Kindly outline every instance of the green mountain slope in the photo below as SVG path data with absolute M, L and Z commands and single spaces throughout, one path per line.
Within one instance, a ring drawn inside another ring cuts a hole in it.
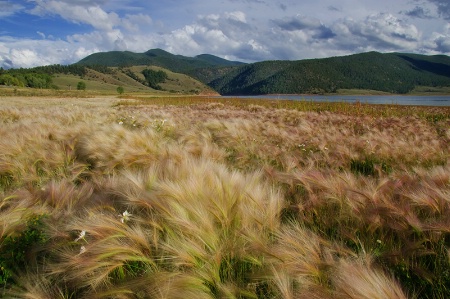
M 81 60 L 76 64 L 83 65 L 102 65 L 110 67 L 127 67 L 141 65 L 151 65 L 165 68 L 174 72 L 178 72 L 185 73 L 191 70 L 202 68 L 207 68 L 225 66 L 241 65 L 244 63 L 238 62 L 230 61 L 211 55 L 205 54 L 194 57 L 188 57 L 180 55 L 175 55 L 160 49 L 153 49 L 143 53 L 134 53 L 126 51 L 123 52 L 115 51 L 92 54 Z
M 443 55 L 429 56 L 416 54 L 371 52 L 339 57 L 293 61 L 267 61 L 249 64 L 226 60 L 212 55 L 204 54 L 193 57 L 172 54 L 160 49 L 153 49 L 144 53 L 122 52 L 117 51 L 93 54 L 72 65 L 64 66 L 58 65 L 39 67 L 31 69 L 0 70 L 0 85 L 12 85 L 45 88 L 54 85 L 57 89 L 72 88 L 79 79 L 93 81 L 88 87 L 111 90 L 123 85 L 127 91 L 155 91 L 142 75 L 144 68 L 153 68 L 168 73 L 167 79 L 158 86 L 154 86 L 159 92 L 212 94 L 213 90 L 223 95 L 295 94 L 326 93 L 334 93 L 343 90 L 368 90 L 392 93 L 408 93 L 413 91 L 426 92 L 438 92 L 450 89 L 450 57 Z M 49 76 L 53 76 L 53 82 Z
M 346 56 L 294 61 L 267 61 L 250 64 L 245 64 L 220 58 L 212 55 L 204 54 L 193 57 L 172 54 L 160 49 L 153 49 L 144 53 L 116 52 L 97 53 L 89 56 L 82 60 L 77 64 L 86 65 L 124 66 L 147 65 L 162 67 L 174 72 L 182 73 L 194 78 L 206 84 L 221 94 L 226 95 L 288 94 L 315 93 L 332 93 L 342 89 L 359 89 L 374 90 L 392 93 L 407 93 L 419 87 L 425 86 L 430 88 L 450 86 L 450 58 L 444 55 L 432 56 L 413 54 L 371 52 Z
M 374 52 L 346 56 L 296 61 L 268 61 L 237 67 L 220 77 L 215 78 L 207 83 L 221 94 L 225 95 L 276 94 L 327 93 L 335 92 L 339 89 L 366 89 L 383 91 L 393 93 L 407 93 L 419 86 L 450 86 L 450 58 L 444 55 L 432 56 L 413 54 L 393 53 L 383 54 Z
M 213 55 L 207 54 L 201 54 L 194 57 L 198 60 L 200 60 L 215 66 L 228 66 L 243 65 L 244 63 L 236 61 L 230 61 Z

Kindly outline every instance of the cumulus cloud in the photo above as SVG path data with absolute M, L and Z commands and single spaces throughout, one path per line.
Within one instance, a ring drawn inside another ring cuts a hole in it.
M 123 37 L 129 32 L 137 32 L 139 26 L 151 24 L 151 18 L 143 14 L 133 15 L 127 15 L 122 18 L 114 12 L 107 12 L 99 6 L 108 2 L 105 0 L 33 0 L 34 6 L 26 12 L 39 16 L 57 16 L 70 22 L 93 26 L 93 31 L 83 34 L 74 34 L 63 39 L 55 39 L 41 31 L 37 31 L 38 39 L 21 39 L 4 36 L 0 38 L 0 65 L 7 68 L 28 67 L 60 63 L 65 64 L 73 63 L 95 52 L 113 50 L 128 50 L 127 40 Z
M 127 14 L 121 17 L 114 12 L 107 12 L 99 6 L 109 1 L 105 0 L 34 0 L 35 6 L 27 12 L 39 16 L 55 15 L 70 22 L 92 26 L 93 30 L 87 33 L 73 34 L 61 39 L 55 40 L 52 35 L 47 35 L 41 31 L 35 31 L 40 39 L 20 39 L 4 36 L 0 38 L 0 66 L 6 68 L 29 67 L 59 63 L 66 64 L 73 63 L 92 53 L 101 51 L 120 50 L 145 51 L 150 46 L 155 44 L 151 42 L 158 39 L 152 34 L 142 34 L 148 32 L 153 23 L 151 17 L 142 13 L 134 14 Z
M 410 17 L 422 19 L 432 19 L 433 17 L 429 9 L 423 7 L 417 6 L 416 7 L 410 10 L 406 11 L 402 11 L 399 13 L 404 14 Z
M 57 15 L 66 20 L 77 23 L 90 25 L 97 29 L 104 30 L 111 30 L 120 23 L 120 18 L 115 12 L 108 13 L 101 8 L 98 4 L 99 1 L 85 1 L 81 0 L 75 1 L 71 1 L 39 0 L 35 0 L 36 6 L 28 12 L 39 16 L 50 15 Z
M 270 33 L 264 36 L 271 40 L 267 44 L 271 45 L 270 52 L 277 57 L 285 59 L 297 59 L 343 55 L 357 52 L 374 51 L 409 51 L 415 49 L 420 43 L 421 34 L 415 26 L 395 17 L 394 15 L 382 13 L 371 15 L 364 19 L 356 20 L 349 18 L 339 19 L 329 25 L 324 25 L 320 20 L 308 17 L 297 16 L 295 17 L 273 20 L 272 23 L 278 26 L 273 27 Z
M 230 2 L 237 3 L 252 3 L 265 4 L 266 2 L 262 0 L 229 0 Z
M 218 55 L 240 58 L 246 60 L 251 55 L 258 56 L 258 52 L 264 51 L 263 47 L 253 37 L 258 34 L 258 30 L 247 23 L 246 17 L 245 13 L 238 11 L 233 12 L 228 12 L 221 14 L 213 14 L 199 17 L 194 24 L 188 25 L 172 32 L 168 35 L 164 36 L 166 47 L 168 50 L 178 54 L 189 55 L 196 55 L 200 53 L 214 53 Z
M 273 20 L 273 23 L 283 30 L 292 31 L 303 31 L 309 36 L 314 39 L 324 39 L 333 38 L 335 35 L 331 29 L 320 22 L 320 20 L 303 16 L 297 16 L 292 18 L 287 18 L 280 20 Z
M 340 55 L 373 50 L 386 51 L 412 49 L 417 46 L 420 34 L 416 27 L 388 14 L 376 14 L 360 20 L 340 19 L 329 25 L 323 24 L 319 19 L 302 16 L 296 16 L 271 20 L 265 28 L 260 28 L 249 22 L 246 14 L 240 11 L 200 16 L 191 24 L 164 34 L 160 34 L 141 29 L 152 25 L 152 19 L 145 15 L 127 15 L 117 22 L 118 28 L 97 30 L 84 34 L 75 34 L 68 37 L 65 42 L 57 41 L 47 48 L 58 49 L 67 49 L 59 52 L 54 51 L 49 59 L 42 46 L 38 47 L 37 42 L 29 41 L 28 49 L 34 52 L 23 52 L 27 48 L 24 44 L 9 46 L 10 49 L 14 48 L 21 52 L 0 52 L 4 65 L 7 61 L 13 61 L 15 66 L 35 65 L 77 61 L 93 52 L 115 50 L 126 50 L 141 52 L 157 47 L 165 49 L 172 53 L 192 56 L 204 53 L 211 53 L 229 59 L 250 62 L 271 59 L 299 59 Z M 449 40 L 442 36 L 437 36 L 429 42 L 428 49 L 445 50 Z M 139 21 L 143 26 L 135 26 Z M 27 61 L 24 56 L 30 57 Z
M 56 64 L 70 64 L 83 58 L 87 55 L 91 54 L 96 50 L 89 50 L 83 49 L 83 46 L 79 44 L 72 44 L 66 41 L 19 39 L 12 39 L 9 37 L 0 37 L 0 66 L 7 68 L 31 67 L 43 65 Z M 7 47 L 3 45 L 7 43 Z
M 103 5 L 109 1 L 107 0 L 59 0 L 59 2 L 60 2 L 77 5 L 82 6 L 99 6 Z
M 116 29 L 115 30 L 105 31 L 94 31 L 90 33 L 84 34 L 75 34 L 68 37 L 67 40 L 70 44 L 78 44 L 83 45 L 88 48 L 94 48 L 102 50 L 100 51 L 105 51 L 105 49 L 112 50 L 122 51 L 123 50 L 128 50 L 128 46 L 123 34 L 120 30 Z
M 43 39 L 47 38 L 45 37 L 47 36 L 43 33 L 39 31 L 35 32 Z
M 368 16 L 364 21 L 355 21 L 351 19 L 346 19 L 335 27 L 340 40 L 355 47 L 371 49 L 378 49 L 379 51 L 408 50 L 414 49 L 417 45 L 420 39 L 421 35 L 418 29 L 412 24 L 410 24 L 388 13 L 381 13 Z
M 340 12 L 342 10 L 338 8 L 335 6 L 331 5 L 326 8 L 330 11 Z
M 131 15 L 127 14 L 121 21 L 121 26 L 126 30 L 133 33 L 139 32 L 142 30 L 146 31 L 145 30 L 149 28 L 153 23 L 153 21 L 151 17 L 147 15 L 140 13 L 141 14 Z
M 437 6 L 437 9 L 440 16 L 447 20 L 450 20 L 450 1 L 446 0 L 427 0 L 431 3 L 432 3 Z
M 448 12 L 448 0 L 419 0 L 413 0 L 413 5 L 396 15 L 391 13 L 378 13 L 367 16 L 367 8 L 354 9 L 353 18 L 345 18 L 349 4 L 341 3 L 337 6 L 330 0 L 316 5 L 312 8 L 296 1 L 232 0 L 217 2 L 181 1 L 170 1 L 177 4 L 177 17 L 181 19 L 171 23 L 172 29 L 158 24 L 163 20 L 151 18 L 164 16 L 164 22 L 168 24 L 171 11 L 153 2 L 144 10 L 125 9 L 126 4 L 137 5 L 135 0 L 31 0 L 27 2 L 28 9 L 14 5 L 11 1 L 0 0 L 0 14 L 13 14 L 23 10 L 38 16 L 44 16 L 50 20 L 67 20 L 74 29 L 77 23 L 90 26 L 91 31 L 53 38 L 44 28 L 35 28 L 35 39 L 22 39 L 0 36 L 0 67 L 29 67 L 38 65 L 58 63 L 73 63 L 94 52 L 116 50 L 127 50 L 135 52 L 143 52 L 153 48 L 162 48 L 175 54 L 190 56 L 206 53 L 217 55 L 228 59 L 249 62 L 272 59 L 299 59 L 334 56 L 369 51 L 404 51 L 434 54 L 441 53 L 450 53 L 450 30 L 436 24 L 427 31 L 421 31 L 415 25 L 444 20 L 429 19 L 430 15 L 445 17 Z M 184 24 L 179 13 L 189 9 L 191 19 L 194 13 L 202 14 Z M 307 9 L 318 11 L 321 6 L 320 14 L 309 13 Z M 158 7 L 160 14 L 154 13 L 150 7 Z M 346 3 L 356 3 L 356 0 L 350 0 Z M 404 8 L 399 5 L 397 11 Z
M 450 36 L 441 36 L 437 38 L 436 37 L 435 42 L 436 46 L 435 49 L 440 53 L 450 53 Z
M 423 46 L 424 48 L 424 52 L 428 53 L 437 54 L 450 54 L 450 22 L 446 27 L 444 32 L 441 33 L 433 32 L 429 38 L 425 41 Z

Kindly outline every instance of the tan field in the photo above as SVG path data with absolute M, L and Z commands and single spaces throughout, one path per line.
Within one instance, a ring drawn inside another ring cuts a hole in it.
M 205 98 L 193 97 L 151 98 L 102 96 L 81 98 L 0 97 L 0 297 L 15 298 L 448 298 L 450 294 L 450 107 L 418 107 Z

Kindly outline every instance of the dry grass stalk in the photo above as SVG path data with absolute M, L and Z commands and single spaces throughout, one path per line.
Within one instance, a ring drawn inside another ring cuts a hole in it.
M 163 106 L 134 101 L 122 106 L 102 105 L 91 100 L 71 102 L 42 101 L 27 105 L 22 101 L 15 107 L 0 107 L 0 247 L 22 238 L 31 230 L 26 221 L 36 216 L 45 215 L 38 230 L 47 240 L 42 246 L 35 246 L 27 253 L 29 265 L 44 263 L 19 279 L 22 289 L 12 288 L 10 294 L 15 298 L 73 297 L 80 298 L 202 298 L 232 297 L 291 298 L 406 298 L 401 287 L 424 283 L 426 287 L 406 291 L 428 298 L 448 295 L 446 269 L 450 266 L 448 237 L 450 221 L 450 185 L 448 117 L 441 120 L 443 112 L 427 110 L 423 112 L 392 107 L 354 107 L 341 104 L 311 106 L 307 104 L 274 103 L 184 99 L 165 99 L 172 104 Z M 357 256 L 373 256 L 372 260 L 357 260 Z M 395 274 L 399 282 L 387 275 L 390 270 Z

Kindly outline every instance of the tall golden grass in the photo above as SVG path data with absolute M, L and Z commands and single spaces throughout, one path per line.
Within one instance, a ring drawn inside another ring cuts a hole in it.
M 1 295 L 6 298 L 445 298 L 450 296 L 450 168 L 449 163 L 450 109 L 366 105 L 301 103 L 182 98 L 164 99 L 122 100 L 115 105 L 79 105 L 83 100 L 73 100 L 75 105 L 48 106 L 3 104 L 0 109 L 0 276 L 3 280 Z

